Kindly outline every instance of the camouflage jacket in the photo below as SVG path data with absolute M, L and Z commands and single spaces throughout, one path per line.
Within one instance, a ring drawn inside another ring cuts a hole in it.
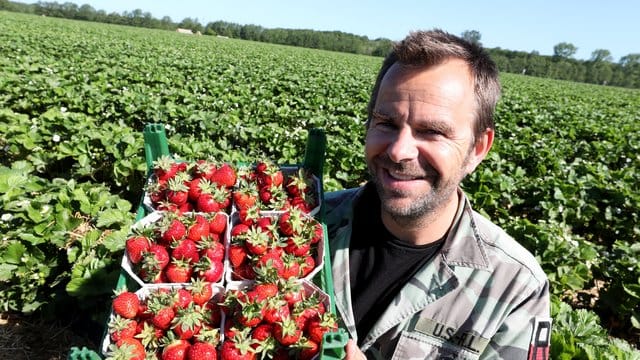
M 329 238 L 336 306 L 344 327 L 352 338 L 363 337 L 361 348 L 370 359 L 527 359 L 535 327 L 539 338 L 546 339 L 546 352 L 550 333 L 550 304 L 548 279 L 534 257 L 501 229 L 471 209 L 470 205 L 462 190 L 456 218 L 439 253 L 405 285 L 368 334 L 357 334 L 351 305 L 349 275 L 349 249 L 354 202 L 362 192 L 362 187 L 325 194 L 325 217 Z

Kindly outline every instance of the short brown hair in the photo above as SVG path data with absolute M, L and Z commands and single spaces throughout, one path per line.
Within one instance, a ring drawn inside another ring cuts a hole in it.
M 463 60 L 468 64 L 474 81 L 474 89 L 477 107 L 474 134 L 476 138 L 488 128 L 495 129 L 493 114 L 501 93 L 498 70 L 495 64 L 481 46 L 467 41 L 461 38 L 438 29 L 433 30 L 411 32 L 406 38 L 399 42 L 395 43 L 392 51 L 384 60 L 373 88 L 368 106 L 368 112 L 367 127 L 371 118 L 382 79 L 392 65 L 396 62 L 407 65 L 416 65 L 429 67 L 440 64 L 448 59 L 455 58 Z

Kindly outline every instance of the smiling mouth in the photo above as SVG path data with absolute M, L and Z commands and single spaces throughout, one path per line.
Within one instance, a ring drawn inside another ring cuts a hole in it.
M 395 180 L 404 181 L 408 181 L 424 179 L 424 175 L 420 175 L 408 174 L 387 169 L 386 168 L 386 172 L 388 176 Z

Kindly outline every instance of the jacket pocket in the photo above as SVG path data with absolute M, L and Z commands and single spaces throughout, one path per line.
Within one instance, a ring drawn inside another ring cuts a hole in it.
M 403 331 L 397 344 L 393 354 L 392 360 L 409 360 L 426 359 L 449 360 L 478 360 L 480 354 L 468 350 L 461 346 L 447 342 L 445 340 L 431 336 L 418 332 Z

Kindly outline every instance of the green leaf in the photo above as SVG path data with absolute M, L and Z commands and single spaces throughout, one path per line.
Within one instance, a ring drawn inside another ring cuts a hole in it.
M 99 228 L 107 228 L 114 224 L 124 224 L 128 222 L 129 218 L 129 213 L 125 212 L 115 209 L 107 209 L 99 214 L 97 220 L 96 226 Z
M 10 280 L 15 274 L 14 272 L 18 267 L 19 266 L 15 265 L 4 263 L 0 263 L 0 281 L 1 281 L 5 282 Z
M 26 253 L 27 249 L 22 243 L 14 241 L 9 244 L 6 249 L 2 257 L 3 261 L 12 264 L 18 264 L 22 263 L 22 256 Z

